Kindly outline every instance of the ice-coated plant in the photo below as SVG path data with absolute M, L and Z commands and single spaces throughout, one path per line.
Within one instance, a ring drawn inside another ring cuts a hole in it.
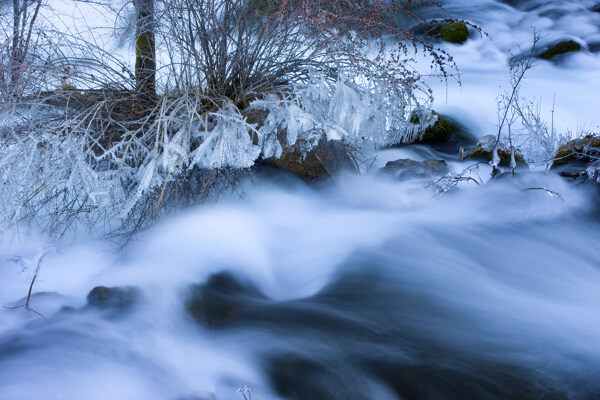
M 191 204 L 210 194 L 224 171 L 246 170 L 262 158 L 279 157 L 291 145 L 308 153 L 322 138 L 340 141 L 354 148 L 414 141 L 436 117 L 428 109 L 433 94 L 412 67 L 417 50 L 427 54 L 443 78 L 452 64 L 450 56 L 414 34 L 411 28 L 424 21 L 417 16 L 418 8 L 409 0 L 175 0 L 166 2 L 156 1 L 152 24 L 156 40 L 155 61 L 145 65 L 156 65 L 156 97 L 141 89 L 137 72 L 106 50 L 76 37 L 68 37 L 69 48 L 48 63 L 54 66 L 69 65 L 61 90 L 49 91 L 42 87 L 25 101 L 4 102 L 0 111 L 3 132 L 0 141 L 0 180 L 5 211 L 0 216 L 2 227 L 31 219 L 54 231 L 82 221 L 87 227 L 105 223 L 109 231 L 122 224 L 139 228 L 161 213 L 167 205 Z M 410 122 L 416 112 L 418 123 Z

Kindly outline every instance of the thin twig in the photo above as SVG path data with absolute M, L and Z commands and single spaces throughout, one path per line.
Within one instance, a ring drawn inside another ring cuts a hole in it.
M 528 191 L 533 190 L 540 190 L 545 192 L 551 197 L 556 197 L 563 202 L 565 201 L 563 197 L 560 194 L 560 193 L 550 190 L 544 187 L 533 187 L 529 188 L 523 189 Z

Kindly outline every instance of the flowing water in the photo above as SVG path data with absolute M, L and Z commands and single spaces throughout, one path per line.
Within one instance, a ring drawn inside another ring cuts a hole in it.
M 387 161 L 399 158 L 446 158 L 453 169 L 463 168 L 448 155 L 430 148 L 414 147 L 381 151 L 370 172 L 362 176 L 338 176 L 335 182 L 307 185 L 287 176 L 260 176 L 246 183 L 245 196 L 198 207 L 157 225 L 117 257 L 107 243 L 81 238 L 45 250 L 48 240 L 42 236 L 5 234 L 0 250 L 0 362 L 0 399 L 173 399 L 184 400 L 215 399 L 407 399 L 411 400 L 448 399 L 600 399 L 600 253 L 597 242 L 600 233 L 599 192 L 595 185 L 574 184 L 549 173 L 520 171 L 516 177 L 498 178 L 481 187 L 472 183 L 438 197 L 425 179 L 399 181 L 373 173 Z M 505 84 L 507 51 L 519 43 L 529 43 L 531 24 L 543 29 L 549 43 L 556 38 L 575 38 L 590 49 L 553 63 L 543 61 L 532 73 L 524 92 L 551 98 L 556 93 L 556 110 L 567 127 L 595 127 L 600 78 L 595 71 L 600 58 L 593 50 L 599 34 L 600 13 L 590 11 L 595 1 L 526 1 L 458 0 L 446 3 L 447 9 L 482 26 L 494 39 L 477 38 L 461 47 L 450 46 L 464 75 L 462 90 L 448 89 L 448 100 L 440 98 L 438 106 L 482 135 L 494 128 L 497 88 Z M 27 310 L 23 306 L 38 259 L 46 250 Z M 87 300 L 89 290 L 100 285 L 115 289 L 99 290 Z M 7 260 L 16 255 L 25 257 L 21 264 Z
M 445 97 L 445 83 L 432 82 L 437 97 L 435 108 L 444 113 L 457 116 L 480 135 L 497 133 L 497 111 L 496 100 L 498 95 L 511 89 L 507 63 L 510 58 L 523 52 L 528 53 L 532 45 L 534 29 L 542 37 L 537 46 L 540 51 L 555 43 L 566 40 L 573 40 L 580 44 L 584 50 L 553 61 L 538 60 L 523 82 L 520 95 L 541 105 L 541 114 L 547 121 L 551 121 L 553 108 L 555 127 L 562 132 L 569 130 L 575 134 L 588 130 L 597 130 L 600 120 L 597 110 L 600 84 L 600 13 L 597 0 L 512 0 L 444 0 L 444 7 L 452 17 L 463 18 L 480 26 L 488 37 L 471 32 L 471 39 L 461 46 L 453 45 L 448 46 L 458 65 L 461 75 L 462 87 L 452 82 Z

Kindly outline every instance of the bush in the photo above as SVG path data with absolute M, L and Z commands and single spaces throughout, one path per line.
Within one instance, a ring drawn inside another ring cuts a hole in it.
M 72 65 L 68 78 L 78 86 L 35 103 L 37 119 L 22 130 L 22 134 L 5 139 L 0 149 L 3 186 L 12 188 L 3 199 L 10 209 L 0 220 L 6 224 L 44 215 L 53 229 L 83 219 L 88 226 L 117 219 L 135 230 L 159 215 L 166 205 L 190 204 L 209 195 L 212 186 L 223 187 L 210 177 L 239 175 L 231 172 L 251 167 L 261 158 L 280 157 L 284 148 L 293 147 L 307 153 L 323 139 L 341 141 L 356 148 L 367 143 L 378 145 L 416 140 L 435 117 L 427 110 L 432 94 L 412 66 L 417 50 L 426 53 L 442 77 L 447 77 L 452 58 L 415 35 L 410 28 L 424 21 L 415 15 L 416 9 L 409 0 L 176 0 L 156 3 L 156 20 L 148 23 L 156 32 L 138 28 L 139 33 L 156 39 L 156 58 L 138 64 L 134 75 L 125 63 L 77 38 L 71 42 L 72 56 L 51 61 L 53 66 Z M 418 123 L 411 123 L 410 115 L 419 114 Z M 139 85 L 143 78 L 153 87 Z M 227 178 L 225 187 L 237 179 Z

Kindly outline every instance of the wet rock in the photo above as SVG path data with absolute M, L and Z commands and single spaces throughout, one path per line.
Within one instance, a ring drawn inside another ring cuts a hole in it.
M 445 174 L 449 171 L 447 163 L 443 160 L 427 160 L 420 162 L 409 159 L 400 159 L 388 162 L 380 171 L 381 174 L 390 175 L 395 177 L 401 180 L 415 178 L 430 178 L 434 176 L 440 176 Z
M 71 306 L 64 305 L 60 307 L 59 313 L 65 314 L 69 314 L 74 313 L 78 310 L 76 308 Z
M 346 145 L 339 141 L 329 141 L 322 137 L 316 146 L 309 151 L 305 151 L 302 143 L 298 143 L 292 146 L 284 148 L 282 155 L 278 158 L 272 157 L 264 160 L 263 163 L 280 169 L 288 171 L 307 181 L 317 179 L 330 177 L 343 170 L 356 171 L 356 166 L 350 155 L 351 149 Z
M 600 158 L 600 136 L 588 135 L 587 136 L 569 141 L 558 149 L 554 157 L 554 160 L 552 164 L 552 168 L 578 161 L 587 163 L 596 159 Z
M 559 391 L 548 388 L 540 389 L 536 382 L 538 378 L 531 372 L 513 365 L 494 364 L 456 360 L 452 363 L 447 364 L 421 363 L 417 364 L 399 363 L 384 359 L 371 362 L 369 366 L 374 374 L 389 385 L 400 398 L 413 400 L 428 399 L 468 399 L 466 398 L 497 400 L 536 400 L 565 399 L 564 394 Z
M 419 143 L 444 142 L 448 140 L 452 131 L 450 123 L 447 118 L 438 114 L 434 112 L 432 113 L 437 116 L 436 122 L 428 127 L 425 131 Z M 411 117 L 411 123 L 419 123 L 418 118 L 414 113 Z
M 441 115 L 431 110 L 431 114 L 436 117 L 435 122 L 426 129 L 421 139 L 415 142 L 417 144 L 426 144 L 434 148 L 435 150 L 454 155 L 458 153 L 461 147 L 467 147 L 474 146 L 477 141 L 473 135 L 469 133 L 463 125 L 449 117 Z M 419 124 L 421 119 L 418 113 L 416 112 L 411 115 L 410 123 L 415 124 Z
M 189 314 L 198 322 L 204 326 L 213 329 L 221 329 L 252 318 L 250 314 L 252 300 L 265 298 L 256 288 L 249 285 L 241 283 L 230 274 L 226 272 L 222 272 L 210 276 L 206 283 L 193 286 L 189 293 L 186 307 Z
M 135 288 L 129 287 L 111 287 L 99 286 L 92 289 L 87 296 L 87 306 L 102 309 L 123 309 L 128 308 L 135 304 L 139 297 L 139 293 Z
M 600 41 L 593 41 L 595 42 L 590 42 L 587 44 L 588 46 L 589 51 L 593 53 L 597 53 L 600 52 Z
M 573 40 L 568 40 L 566 41 L 562 41 L 550 47 L 542 53 L 540 54 L 540 58 L 548 60 L 552 59 L 557 56 L 568 53 L 572 52 L 581 51 L 581 45 Z
M 289 354 L 268 361 L 267 372 L 274 390 L 281 396 L 297 399 L 327 399 L 327 393 L 322 393 L 319 386 L 315 385 L 315 379 L 326 372 L 324 368 L 313 361 Z
M 199 322 L 220 328 L 247 326 L 256 335 L 265 335 L 255 343 L 264 373 L 276 394 L 282 398 L 301 400 L 330 400 L 396 398 L 411 400 L 457 399 L 514 400 L 563 400 L 567 397 L 553 387 L 553 380 L 538 374 L 534 369 L 479 356 L 479 350 L 456 345 L 454 341 L 447 341 L 421 321 L 422 315 L 432 315 L 446 318 L 451 309 L 445 309 L 443 300 L 437 301 L 413 292 L 411 281 L 400 287 L 387 276 L 369 269 L 339 276 L 313 296 L 287 301 L 271 300 L 261 295 L 257 289 L 224 272 L 212 275 L 205 283 L 191 288 L 188 309 Z M 590 396 L 578 396 L 580 400 L 596 399 L 597 388 L 592 387 Z M 419 314 L 416 320 L 410 316 L 417 310 Z M 581 388 L 580 382 L 574 382 L 574 387 Z M 469 322 L 465 321 L 465 330 L 470 328 Z M 394 304 L 393 309 L 381 305 Z
M 422 361 L 394 360 L 382 355 L 366 356 L 344 360 L 348 364 L 336 361 L 321 362 L 296 354 L 283 354 L 268 359 L 265 369 L 275 393 L 285 398 L 296 399 L 328 400 L 335 399 L 369 399 L 374 398 L 366 384 L 365 378 L 369 377 L 384 384 L 400 398 L 410 400 L 457 399 L 521 400 L 567 400 L 566 394 L 559 390 L 540 384 L 543 380 L 532 371 L 512 365 L 493 364 L 454 358 L 441 363 Z M 363 375 L 352 375 L 352 370 L 358 366 Z
M 278 140 L 283 150 L 280 157 L 263 158 L 258 165 L 265 165 L 290 172 L 306 181 L 328 178 L 344 170 L 351 171 L 357 171 L 357 167 L 351 156 L 352 148 L 339 141 L 327 140 L 323 135 L 316 144 L 299 141 L 291 146 L 286 146 L 286 130 L 281 128 L 277 135 Z M 268 116 L 268 111 L 258 108 L 250 107 L 241 112 L 246 116 L 246 121 L 259 127 L 264 124 L 265 120 Z
M 459 44 L 463 43 L 468 39 L 469 33 L 467 26 L 464 22 L 455 22 L 442 26 L 439 31 L 441 39 L 447 42 Z
M 343 365 L 338 365 L 334 368 L 323 365 L 317 361 L 294 354 L 282 354 L 269 359 L 266 366 L 266 372 L 276 393 L 285 398 L 319 400 L 346 399 L 365 400 L 370 398 L 360 391 L 353 390 L 352 386 L 346 382 L 342 371 L 346 370 Z
M 301 329 L 305 332 L 312 330 L 346 333 L 350 331 L 356 332 L 362 329 L 353 322 L 328 311 L 316 297 L 309 300 L 296 300 L 280 302 L 266 297 L 261 292 L 251 285 L 243 283 L 227 272 L 220 272 L 209 277 L 206 283 L 193 286 L 189 291 L 186 304 L 187 311 L 198 323 L 210 329 L 225 329 L 249 325 L 267 327 L 272 331 L 277 331 L 282 334 L 289 334 Z M 285 320 L 285 324 L 280 323 Z
M 467 154 L 466 158 L 478 160 L 492 161 L 494 148 L 496 140 L 496 136 L 492 135 L 488 135 L 480 138 L 475 147 Z M 501 140 L 498 149 L 498 154 L 500 158 L 500 166 L 510 167 L 511 158 L 511 150 L 508 144 Z M 515 160 L 519 166 L 519 164 L 524 165 L 525 161 L 519 149 L 514 149 Z
M 440 38 L 440 28 L 446 24 L 434 22 L 434 23 L 429 22 L 425 22 L 413 28 L 416 35 L 436 38 Z

